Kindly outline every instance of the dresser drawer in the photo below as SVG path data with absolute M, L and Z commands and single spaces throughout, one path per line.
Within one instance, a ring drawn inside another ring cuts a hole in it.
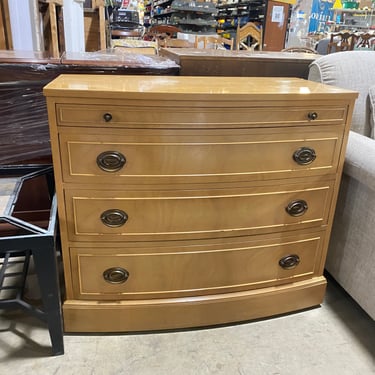
M 148 248 L 106 247 L 91 248 L 74 247 L 70 248 L 73 270 L 75 298 L 90 299 L 141 299 L 178 297 L 232 292 L 281 284 L 313 277 L 318 272 L 323 240 L 321 231 L 313 234 L 286 238 L 274 238 L 267 240 L 243 240 L 230 243 L 207 245 L 194 245 L 169 246 Z
M 64 181 L 68 182 L 97 183 L 102 184 L 107 183 L 116 184 L 127 182 L 135 184 L 160 183 L 168 181 L 179 182 L 230 180 L 242 180 L 293 177 L 326 173 L 336 173 L 343 130 L 341 126 L 329 131 L 307 131 L 302 127 L 296 127 L 295 131 L 287 133 L 281 130 L 269 129 L 254 129 L 228 132 L 217 130 L 211 132 L 195 130 L 195 132 L 159 131 L 154 136 L 130 131 L 120 134 L 114 133 L 109 135 L 101 132 L 94 133 L 65 131 L 60 134 L 60 142 Z
M 61 126 L 88 127 L 104 127 L 155 128 L 159 127 L 166 128 L 180 128 L 186 125 L 190 128 L 225 128 L 257 126 L 262 125 L 285 126 L 286 122 L 289 126 L 301 124 L 317 125 L 326 124 L 324 125 L 343 124 L 346 118 L 347 107 L 338 105 L 329 105 L 325 106 L 320 103 L 316 104 L 312 103 L 308 106 L 282 106 L 252 107 L 247 103 L 242 103 L 236 108 L 231 102 L 229 107 L 225 107 L 221 102 L 219 107 L 215 102 L 211 103 L 193 104 L 189 102 L 180 106 L 147 106 L 147 104 L 137 106 L 133 104 L 127 105 L 125 101 L 122 106 L 106 105 L 100 104 L 96 105 L 84 104 L 56 104 L 57 118 L 57 124 Z
M 279 230 L 287 230 L 327 224 L 332 192 L 332 182 L 294 185 L 283 185 L 277 180 L 274 187 L 267 186 L 242 189 L 230 189 L 155 191 L 120 191 L 66 190 L 68 229 L 70 240 L 91 241 L 95 240 L 106 241 L 158 240 L 167 239 L 201 238 L 261 233 Z

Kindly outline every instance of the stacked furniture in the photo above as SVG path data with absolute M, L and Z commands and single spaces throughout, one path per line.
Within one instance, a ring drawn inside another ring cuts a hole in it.
M 24 51 L 0 51 L 0 94 L 2 99 L 0 103 L 0 110 L 2 115 L 0 119 L 0 164 L 12 164 L 51 163 L 50 139 L 45 98 L 43 96 L 42 87 L 62 73 L 98 73 L 107 75 L 150 74 L 174 75 L 179 73 L 179 67 L 175 62 L 159 56 L 130 54 L 110 52 L 106 53 L 101 52 L 71 53 L 64 54 L 61 58 L 52 60 L 43 53 Z M 149 48 L 137 48 L 140 52 Z M 157 43 L 149 42 L 151 47 Z M 150 48 L 154 51 L 154 47 Z
M 319 305 L 323 299 L 326 281 L 322 275 L 343 163 L 346 140 L 356 93 L 295 78 L 179 77 L 148 76 L 108 77 L 98 75 L 62 75 L 43 88 L 47 99 L 54 164 L 56 176 L 66 288 L 66 299 L 63 306 L 65 330 L 69 332 L 111 332 L 203 326 L 269 316 Z

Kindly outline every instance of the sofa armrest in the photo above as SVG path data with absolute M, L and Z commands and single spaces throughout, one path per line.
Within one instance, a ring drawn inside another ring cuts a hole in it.
M 346 154 L 344 168 L 344 173 L 354 178 L 374 191 L 375 191 L 375 140 L 352 131 L 350 131 Z

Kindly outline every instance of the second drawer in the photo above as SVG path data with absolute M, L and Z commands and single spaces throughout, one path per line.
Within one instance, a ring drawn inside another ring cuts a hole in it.
M 91 241 L 95 239 L 102 241 L 138 241 L 204 238 L 262 233 L 302 228 L 327 224 L 332 192 L 332 182 L 281 185 L 276 181 L 274 186 L 267 186 L 231 189 L 151 191 L 125 191 L 77 190 L 65 190 L 69 238 L 73 241 Z

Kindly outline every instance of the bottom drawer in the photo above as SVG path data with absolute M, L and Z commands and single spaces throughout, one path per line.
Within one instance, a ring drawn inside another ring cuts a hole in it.
M 269 236 L 258 236 L 257 241 L 252 238 L 244 239 L 226 239 L 206 244 L 199 242 L 186 242 L 182 245 L 151 247 L 97 247 L 93 248 L 71 247 L 72 267 L 74 298 L 81 299 L 142 299 L 192 296 L 232 292 L 283 284 L 293 281 L 303 280 L 318 275 L 320 266 L 324 231 L 311 234 Z

